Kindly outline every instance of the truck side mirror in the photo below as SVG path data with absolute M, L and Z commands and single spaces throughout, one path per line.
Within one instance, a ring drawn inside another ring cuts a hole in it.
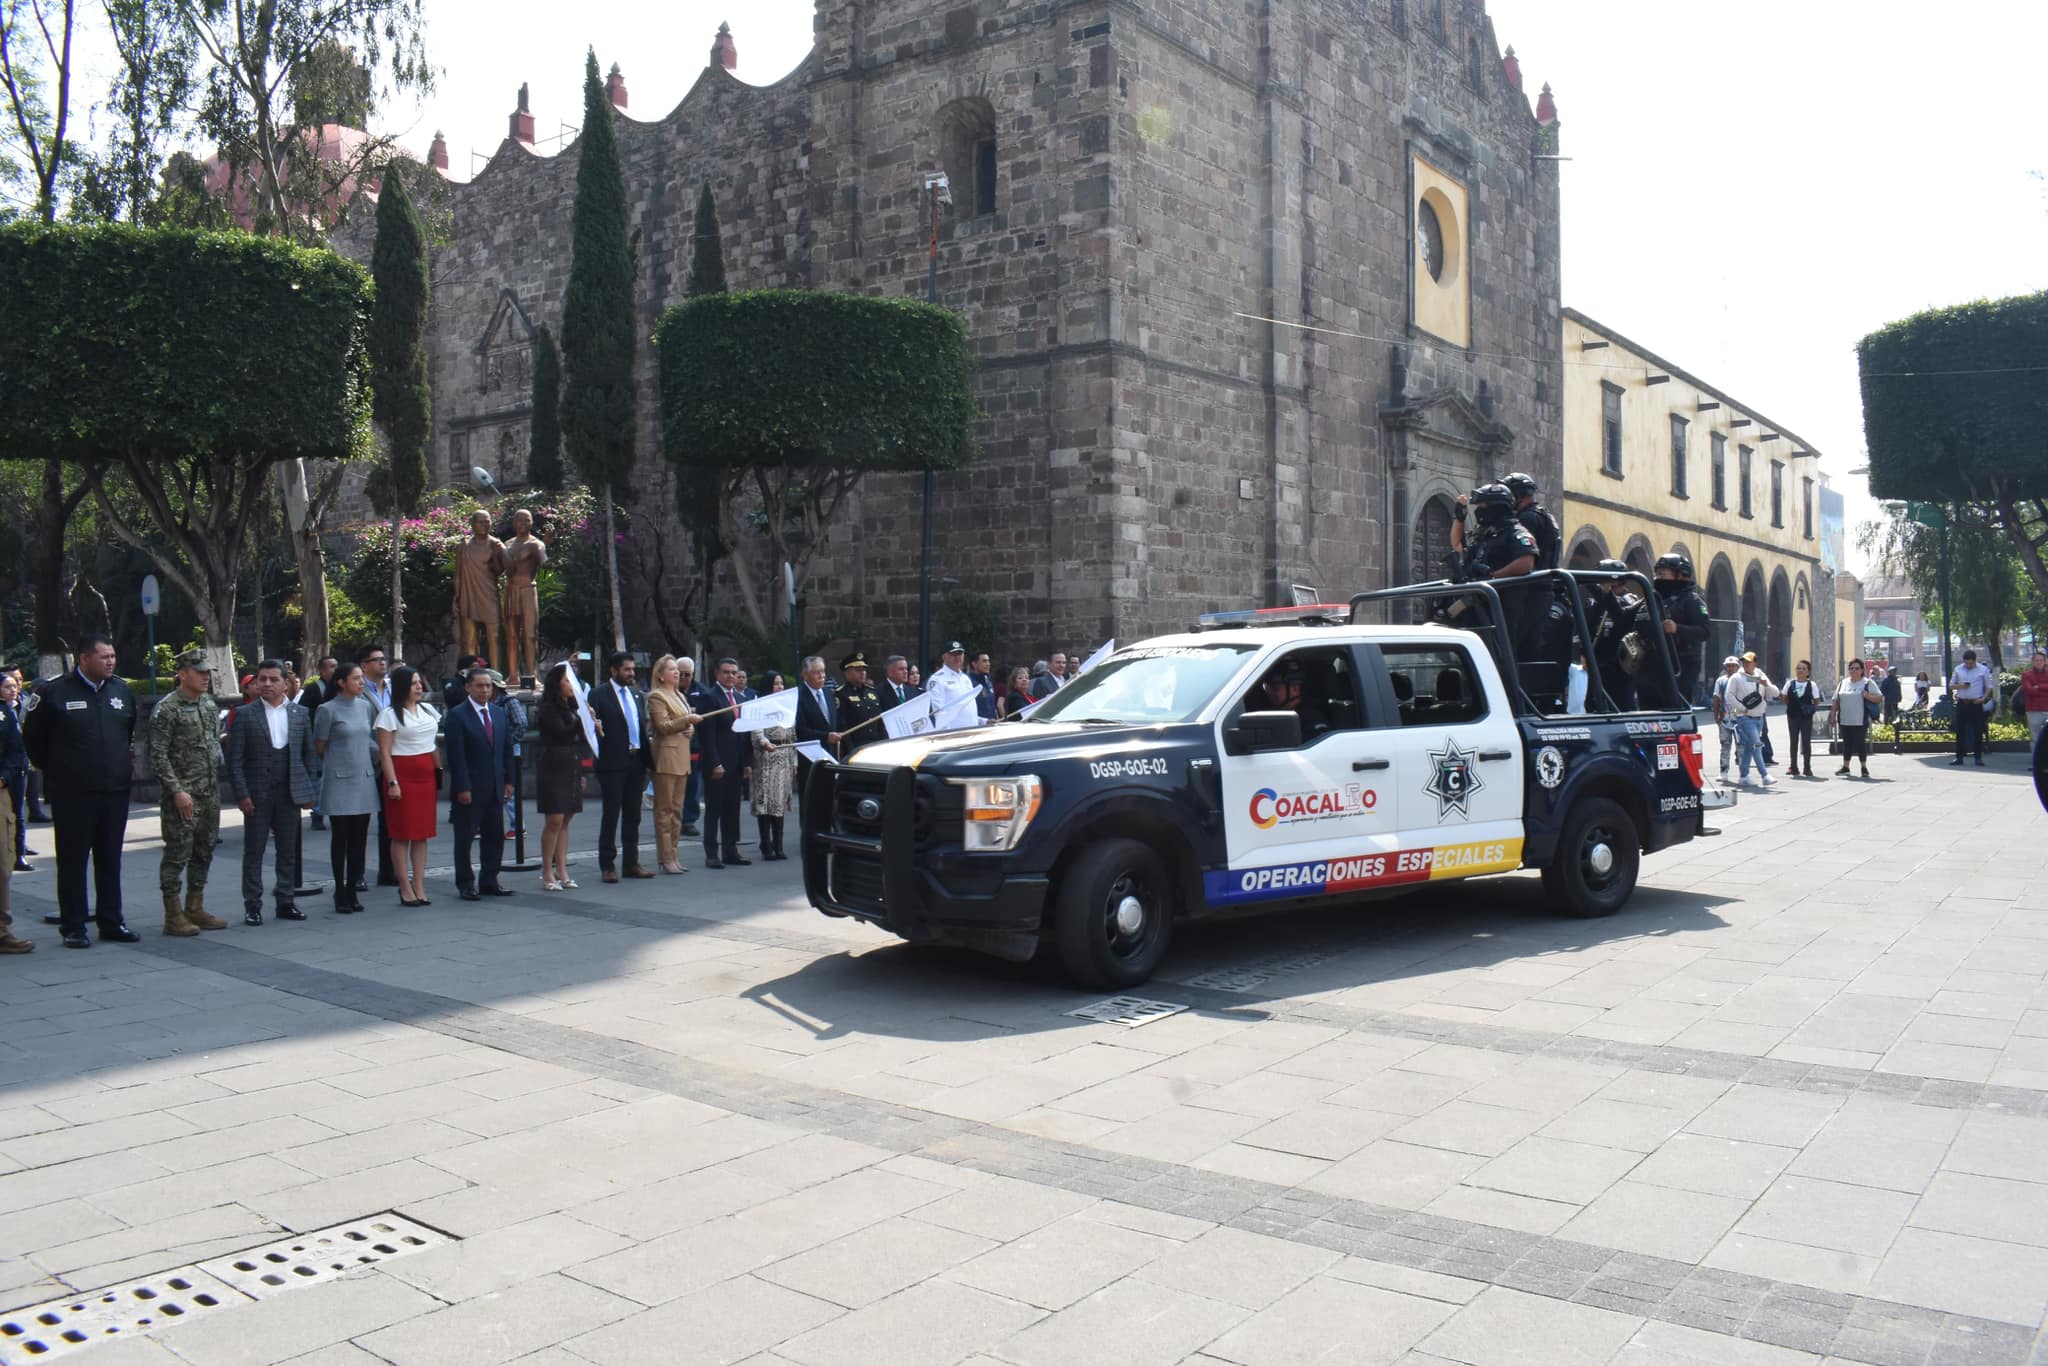
M 1300 714 L 1291 710 L 1253 711 L 1244 713 L 1225 731 L 1226 747 L 1230 753 L 1239 754 L 1298 748 L 1303 740 Z

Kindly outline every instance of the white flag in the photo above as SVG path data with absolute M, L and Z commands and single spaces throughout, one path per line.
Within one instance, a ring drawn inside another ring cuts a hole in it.
M 588 689 L 578 673 L 573 660 L 566 660 L 568 676 L 576 695 L 576 709 L 593 758 L 599 753 L 600 742 L 593 713 L 588 702 Z M 541 670 L 543 678 L 550 672 L 551 668 Z
M 1091 654 L 1069 678 L 1069 683 L 1073 679 L 1084 675 L 1115 652 L 1116 640 L 1112 637 Z
M 966 693 L 935 707 L 933 717 L 933 730 L 940 731 L 978 727 L 980 723 L 974 690 L 970 687 Z
M 781 691 L 767 694 L 742 702 L 732 727 L 735 732 L 749 732 L 778 727 L 787 728 L 794 726 L 799 694 L 795 689 L 786 688 Z
M 883 712 L 880 718 L 881 723 L 890 737 L 900 739 L 932 731 L 932 702 L 928 696 L 919 694 Z
M 800 741 L 794 746 L 799 755 L 813 762 L 831 762 L 831 757 L 820 742 L 814 741 Z

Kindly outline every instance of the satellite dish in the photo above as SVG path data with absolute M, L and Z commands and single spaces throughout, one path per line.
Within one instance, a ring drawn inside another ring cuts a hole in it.
M 473 483 L 477 486 L 494 495 L 500 492 L 489 472 L 481 466 L 474 466 L 470 472 Z

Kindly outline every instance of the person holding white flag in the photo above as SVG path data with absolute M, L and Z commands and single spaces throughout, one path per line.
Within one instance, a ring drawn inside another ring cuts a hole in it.
M 745 733 L 773 729 L 794 729 L 800 693 L 785 687 L 755 695 L 750 694 L 740 705 L 732 723 L 734 732 Z M 782 682 L 779 672 L 768 676 Z
M 784 842 L 786 817 L 794 802 L 797 753 L 794 727 L 795 701 L 800 694 L 788 688 L 782 673 L 770 670 L 763 678 L 761 704 L 780 698 L 790 699 L 788 721 L 777 721 L 752 727 L 753 763 L 748 797 L 757 821 L 761 854 L 764 861 L 785 860 Z M 757 703 L 751 701 L 741 708 L 740 719 L 743 723 Z
M 573 816 L 581 812 L 584 782 L 581 763 L 586 741 L 595 754 L 596 730 L 584 702 L 582 684 L 570 662 L 559 662 L 546 671 L 534 717 L 540 740 L 540 752 L 536 775 L 536 810 L 545 817 L 541 835 L 542 891 L 554 891 L 575 888 L 567 867 L 568 829 Z

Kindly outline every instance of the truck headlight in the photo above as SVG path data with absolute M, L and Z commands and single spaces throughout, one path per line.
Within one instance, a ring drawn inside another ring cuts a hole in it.
M 1015 848 L 1042 805 L 1042 782 L 1035 774 L 1002 778 L 952 780 L 964 793 L 963 849 L 968 852 L 1001 852 Z

